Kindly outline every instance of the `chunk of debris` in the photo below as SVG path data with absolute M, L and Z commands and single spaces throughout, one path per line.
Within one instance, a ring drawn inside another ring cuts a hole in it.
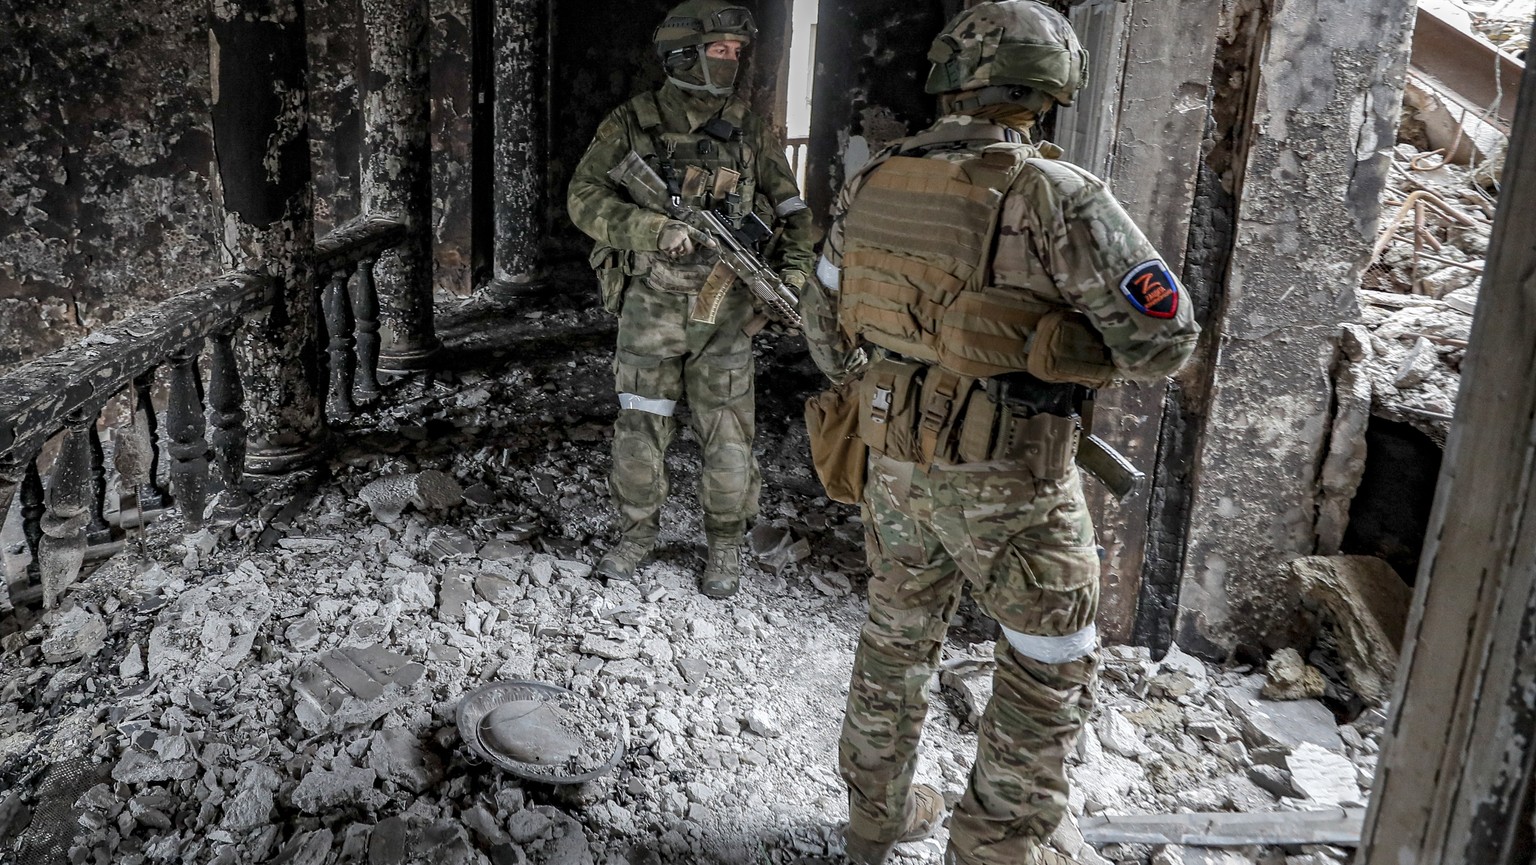
M 375 735 L 369 747 L 367 765 L 382 780 L 390 782 L 405 790 L 419 794 L 434 786 L 442 777 L 442 762 L 434 755 L 424 749 L 415 735 L 404 728 L 386 728 Z
M 1303 743 L 1286 758 L 1292 781 L 1300 794 L 1310 801 L 1324 807 L 1358 807 L 1363 805 L 1354 764 L 1344 756 L 1309 743 Z
M 463 501 L 463 489 L 454 478 L 441 471 L 427 470 L 418 473 L 381 477 L 364 486 L 357 494 L 369 507 L 375 518 L 387 524 L 397 521 L 408 505 L 420 511 L 442 510 L 456 506 Z
M 1309 742 L 1329 750 L 1342 751 L 1343 746 L 1333 714 L 1317 700 L 1273 701 L 1261 697 L 1262 681 L 1261 677 L 1250 677 L 1243 683 L 1223 688 L 1222 692 L 1229 709 L 1240 724 L 1243 736 L 1250 746 L 1277 745 L 1292 749 Z
M 1367 701 L 1381 706 L 1390 698 L 1413 592 L 1388 564 L 1377 557 L 1339 556 L 1333 557 L 1307 557 L 1291 561 L 1287 566 L 1308 605 L 1318 609 L 1335 634 L 1337 647 L 1351 688 Z
M 54 619 L 48 637 L 43 641 L 42 650 L 46 662 L 57 664 L 69 663 L 84 657 L 93 656 L 103 648 L 107 633 L 106 623 L 100 615 L 77 606 L 65 611 Z
M 295 714 L 301 726 L 313 734 L 329 729 L 339 731 L 351 726 L 367 724 L 411 700 L 410 688 L 423 678 L 425 667 L 376 645 L 362 648 L 345 647 L 326 654 L 300 668 L 293 683 L 296 700 Z
M 1277 651 L 1269 660 L 1266 668 L 1267 679 L 1261 693 L 1264 698 L 1279 701 L 1321 698 L 1324 694 L 1328 685 L 1320 670 L 1307 664 L 1293 647 Z
M 314 769 L 308 772 L 293 791 L 291 796 L 294 806 L 304 813 L 314 814 L 325 813 L 345 804 L 361 802 L 373 787 L 377 776 L 373 769 L 350 766 L 341 766 L 334 770 Z

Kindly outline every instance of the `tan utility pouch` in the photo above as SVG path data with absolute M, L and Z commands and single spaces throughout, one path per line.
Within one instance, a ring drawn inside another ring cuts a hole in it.
M 600 299 L 603 308 L 610 313 L 618 314 L 622 306 L 626 283 L 626 275 L 621 264 L 624 253 L 617 249 L 602 245 L 596 245 L 589 257 L 589 263 L 593 268 L 598 280 Z
M 805 417 L 814 469 L 830 499 L 855 505 L 861 501 L 867 471 L 868 449 L 858 432 L 861 411 L 860 380 L 852 379 L 809 398 L 805 405 Z
M 919 412 L 917 435 L 919 455 L 916 461 L 925 467 L 937 462 L 953 463 L 958 461 L 956 442 L 957 425 L 973 390 L 975 379 L 957 374 L 941 367 L 933 367 L 928 370 L 924 379 L 918 406 Z
M 1082 314 L 1066 310 L 1056 310 L 1040 318 L 1027 358 L 1027 372 L 1044 381 L 1073 383 L 1098 388 L 1111 384 L 1118 374 L 1104 341 Z
M 873 362 L 862 378 L 859 390 L 859 406 L 858 425 L 859 435 L 871 450 L 899 461 L 917 462 L 921 457 L 916 437 L 922 374 L 926 368 L 925 364 L 885 357 Z

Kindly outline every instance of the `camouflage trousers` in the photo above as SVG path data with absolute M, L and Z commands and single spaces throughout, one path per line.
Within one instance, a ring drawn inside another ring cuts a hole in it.
M 691 295 L 654 290 L 632 279 L 621 310 L 614 371 L 621 406 L 614 433 L 609 488 L 619 515 L 619 528 L 627 538 L 654 540 L 659 529 L 659 514 L 670 487 L 664 456 L 677 430 L 677 421 L 672 413 L 678 401 L 687 399 L 692 429 L 700 444 L 703 462 L 699 494 L 707 536 L 738 539 L 757 512 L 761 476 L 751 449 L 755 430 L 754 375 L 751 338 L 742 329 L 754 313 L 744 288 L 737 287 L 727 294 L 714 325 L 689 321 Z
M 993 463 L 922 469 L 875 453 L 870 461 L 863 511 L 870 567 L 869 618 L 860 635 L 839 749 L 840 769 L 850 791 L 850 830 L 876 842 L 894 840 L 900 833 L 928 703 L 927 686 L 939 660 L 943 638 L 968 580 L 977 604 L 1005 629 L 995 648 L 994 694 L 979 724 L 977 753 L 966 792 L 950 820 L 951 849 L 963 865 L 1012 865 L 1034 861 L 1034 851 L 1066 814 L 1068 785 L 1063 762 L 1090 713 L 1097 658 L 1094 622 L 1098 599 L 1099 558 L 1075 465 L 1061 481 L 1045 481 L 1014 465 Z

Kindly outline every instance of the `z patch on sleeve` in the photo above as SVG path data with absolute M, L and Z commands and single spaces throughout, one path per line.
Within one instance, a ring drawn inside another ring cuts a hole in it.
M 1173 319 L 1176 315 L 1179 303 L 1179 289 L 1176 281 L 1161 259 L 1151 259 L 1136 266 L 1123 277 L 1119 284 L 1120 291 L 1138 311 L 1147 316 L 1162 319 Z

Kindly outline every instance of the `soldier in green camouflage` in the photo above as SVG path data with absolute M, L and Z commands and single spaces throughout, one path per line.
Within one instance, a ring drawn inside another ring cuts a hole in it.
M 621 412 L 615 426 L 610 490 L 619 514 L 620 539 L 596 568 L 605 578 L 629 578 L 653 549 L 669 484 L 663 457 L 676 431 L 675 404 L 685 396 L 704 460 L 699 490 L 709 554 L 699 587 L 710 597 L 729 597 L 739 587 L 743 532 L 756 513 L 761 476 L 751 449 L 754 434 L 753 303 L 745 286 L 732 285 L 714 316 L 700 314 L 696 300 L 708 280 L 729 279 L 695 230 L 662 212 L 639 207 L 608 173 L 634 150 L 667 180 L 676 199 L 688 207 L 721 209 L 737 224 L 751 214 L 781 229 L 765 256 L 789 286 L 802 287 L 812 266 L 813 224 L 779 140 L 734 92 L 741 50 L 756 34 L 750 11 L 722 0 L 689 0 L 672 9 L 653 37 L 668 79 L 659 90 L 634 97 L 606 116 L 576 170 L 568 192 L 568 211 L 575 224 L 596 241 L 592 257 L 606 307 L 620 317 L 614 371 Z
M 1099 179 L 1059 159 L 1060 149 L 1029 139 L 1036 120 L 1057 103 L 1068 104 L 1085 79 L 1088 59 L 1064 17 L 1034 0 L 983 2 L 960 14 L 933 43 L 928 91 L 940 95 L 944 116 L 934 126 L 879 153 L 843 188 L 818 268 L 801 299 L 812 356 L 829 378 L 857 389 L 860 434 L 871 448 L 862 506 L 870 566 L 869 613 L 857 650 L 839 751 L 841 772 L 850 790 L 847 856 L 861 865 L 884 862 L 895 844 L 930 834 L 944 819 L 940 793 L 913 780 L 929 682 L 964 585 L 1001 627 L 992 698 L 979 725 L 977 754 L 966 790 L 950 819 L 946 863 L 1012 865 L 1068 861 L 1044 844 L 1067 810 L 1065 758 L 1091 710 L 1097 665 L 1098 551 L 1073 456 L 1081 429 L 1077 408 L 1093 389 L 1121 380 L 1155 382 L 1175 371 L 1193 351 L 1198 333 L 1189 301 L 1158 255 Z

